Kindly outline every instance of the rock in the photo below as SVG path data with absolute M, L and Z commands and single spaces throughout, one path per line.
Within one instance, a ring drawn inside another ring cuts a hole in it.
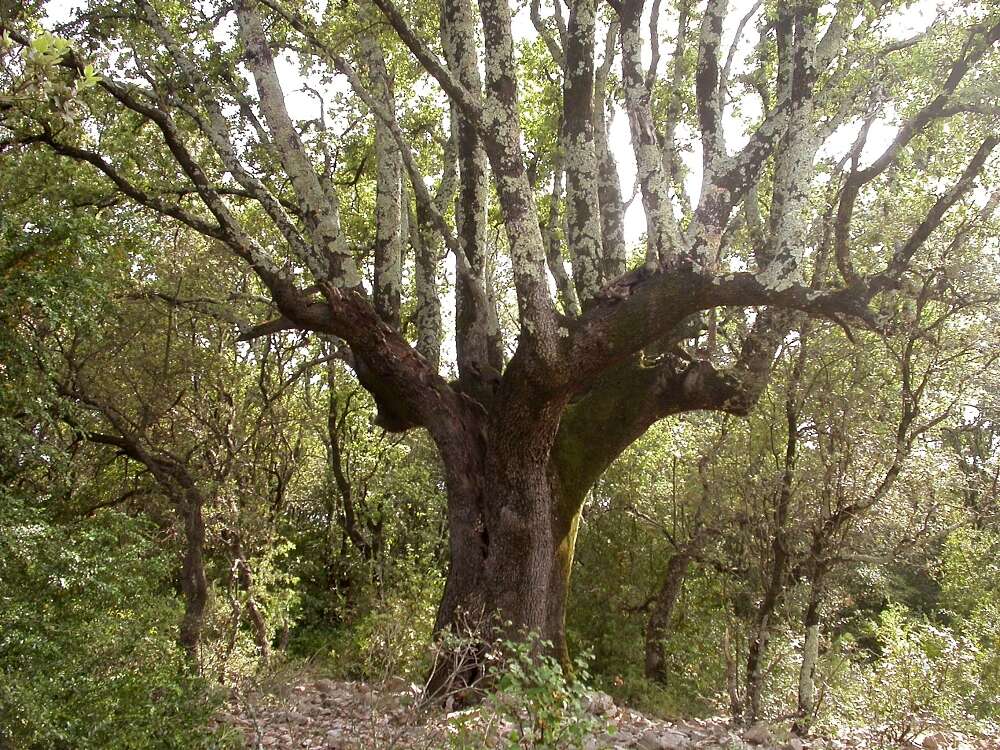
M 612 697 L 605 693 L 595 692 L 590 694 L 587 710 L 591 714 L 597 716 L 613 715 L 617 712 L 617 708 Z
M 638 740 L 635 734 L 627 731 L 619 732 L 612 736 L 605 735 L 602 740 L 603 744 L 600 747 L 623 747 L 632 748 L 637 746 Z
M 389 694 L 379 697 L 375 705 L 377 711 L 388 713 L 395 711 L 401 708 L 402 703 L 398 694 Z
M 926 735 L 921 742 L 921 747 L 925 750 L 940 750 L 941 744 L 939 735 Z
M 327 679 L 321 679 L 314 682 L 313 686 L 315 690 L 325 694 L 331 694 L 337 691 L 337 687 L 334 681 Z
M 644 750 L 682 750 L 690 745 L 690 741 L 685 735 L 671 730 L 667 730 L 660 732 L 649 730 L 640 737 L 638 746 Z
M 690 738 L 684 733 L 668 730 L 661 735 L 662 747 L 666 750 L 682 750 L 690 744 Z
M 756 724 L 743 733 L 743 738 L 750 743 L 756 745 L 767 745 L 773 743 L 773 738 L 771 734 L 765 726 L 761 724 Z
M 328 750 L 337 750 L 347 747 L 349 743 L 347 738 L 343 734 L 343 730 L 339 729 L 333 729 L 327 732 L 322 743 L 322 747 Z
M 411 683 L 403 678 L 394 676 L 389 678 L 384 684 L 384 690 L 388 692 L 397 693 L 410 691 L 412 687 Z
M 801 739 L 797 737 L 793 737 L 784 746 L 785 750 L 804 750 L 805 744 Z

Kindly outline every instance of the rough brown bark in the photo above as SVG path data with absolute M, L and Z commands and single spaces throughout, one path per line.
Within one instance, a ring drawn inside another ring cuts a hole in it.
M 204 563 L 205 527 L 202 512 L 202 504 L 196 499 L 189 497 L 178 509 L 184 525 L 184 549 L 182 563 L 181 587 L 184 599 L 185 607 L 179 633 L 179 642 L 192 664 L 198 664 L 201 636 L 208 597 L 208 587 Z

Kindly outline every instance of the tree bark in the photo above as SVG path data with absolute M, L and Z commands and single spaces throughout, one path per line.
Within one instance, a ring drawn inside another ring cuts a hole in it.
M 184 525 L 184 548 L 182 562 L 181 586 L 185 604 L 185 609 L 179 632 L 179 643 L 189 658 L 189 662 L 194 666 L 200 663 L 199 653 L 201 637 L 208 597 L 208 585 L 205 570 L 203 553 L 205 541 L 205 528 L 200 497 L 196 498 L 189 493 L 188 498 L 178 509 Z
M 570 662 L 565 629 L 566 602 L 582 500 L 561 493 L 544 466 L 531 466 L 517 450 L 492 450 L 486 468 L 495 489 L 481 495 L 481 500 L 449 498 L 450 540 L 451 558 L 445 591 L 437 616 L 437 627 L 477 640 L 535 638 L 546 652 L 558 658 L 566 668 Z M 430 682 L 434 690 L 470 684 L 483 675 L 479 664 L 454 664 L 450 653 L 437 668 Z M 492 512 L 482 512 L 483 506 L 493 506 Z
M 808 605 L 803 619 L 804 637 L 798 687 L 798 699 L 797 716 L 793 729 L 800 734 L 805 734 L 814 715 L 815 707 L 815 675 L 819 652 L 821 606 L 823 601 L 825 585 L 825 566 L 817 561 L 811 581 Z
M 684 552 L 676 552 L 669 558 L 663 579 L 655 597 L 645 633 L 645 677 L 665 685 L 668 677 L 665 664 L 666 656 L 664 641 L 668 634 L 672 615 L 691 561 L 690 555 Z
M 498 393 L 498 406 L 488 415 L 481 415 L 464 424 L 456 422 L 449 431 L 456 437 L 443 450 L 447 486 L 451 561 L 444 594 L 437 616 L 437 626 L 484 642 L 497 638 L 521 639 L 530 636 L 548 643 L 545 649 L 568 661 L 564 624 L 566 596 L 582 493 L 563 486 L 548 460 L 558 431 L 564 403 L 535 397 L 522 386 Z M 476 681 L 483 673 L 474 658 L 456 666 L 451 654 L 438 663 L 431 678 L 431 690 L 448 689 Z
M 566 180 L 567 243 L 573 254 L 574 282 L 583 309 L 605 283 L 598 189 L 598 160 L 595 145 L 593 114 L 594 110 L 594 48 L 596 17 L 596 3 L 591 0 L 572 0 L 565 44 L 566 69 L 564 76 L 562 142 Z

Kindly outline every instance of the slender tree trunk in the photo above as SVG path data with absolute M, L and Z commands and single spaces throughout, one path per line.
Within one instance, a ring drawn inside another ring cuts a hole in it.
M 825 570 L 822 564 L 817 562 L 811 582 L 809 598 L 803 622 L 805 632 L 799 678 L 797 719 L 793 727 L 797 733 L 802 734 L 807 731 L 815 710 L 815 675 L 819 652 L 821 606 L 825 591 Z
M 772 564 L 772 574 L 763 599 L 757 610 L 751 633 L 748 651 L 746 674 L 746 700 L 744 722 L 749 725 L 759 720 L 764 677 L 764 667 L 772 629 L 772 618 L 784 591 L 785 567 L 787 555 L 783 548 L 784 540 L 782 534 L 780 539 L 776 538 L 774 544 L 776 554 Z
M 236 580 L 246 596 L 245 608 L 249 618 L 254 639 L 261 660 L 266 664 L 270 658 L 270 644 L 266 619 L 255 598 L 253 576 L 243 548 L 241 535 L 237 532 L 232 532 L 230 546 L 236 572 Z
M 763 598 L 757 610 L 750 636 L 746 675 L 746 700 L 744 720 L 749 725 L 759 720 L 764 676 L 763 670 L 771 633 L 773 616 L 785 593 L 790 554 L 787 526 L 797 459 L 799 430 L 798 419 L 800 405 L 798 391 L 805 366 L 809 326 L 805 323 L 800 330 L 800 349 L 789 380 L 785 406 L 786 430 L 786 445 L 783 470 L 774 513 L 772 545 L 769 575 Z
M 746 672 L 746 700 L 744 721 L 751 725 L 759 719 L 764 675 L 763 670 L 771 634 L 773 616 L 784 594 L 789 555 L 786 527 L 791 489 L 791 470 L 795 460 L 796 444 L 795 431 L 797 427 L 793 410 L 789 408 L 789 434 L 786 452 L 786 469 L 776 508 L 769 576 L 763 598 L 756 611 L 749 642 Z
M 624 235 L 624 214 L 625 208 L 621 192 L 620 180 L 615 159 L 608 142 L 609 126 L 606 104 L 607 79 L 615 59 L 615 47 L 618 36 L 618 24 L 614 23 L 608 31 L 605 45 L 604 60 L 595 73 L 594 94 L 594 140 L 598 163 L 598 195 L 600 211 L 602 242 L 605 266 L 605 278 L 614 279 L 626 272 L 627 256 Z
M 206 500 L 186 467 L 172 459 L 164 459 L 156 456 L 141 443 L 139 438 L 113 409 L 100 405 L 101 411 L 121 437 L 92 433 L 89 438 L 95 442 L 113 445 L 133 459 L 145 465 L 170 500 L 183 526 L 183 547 L 180 585 L 184 603 L 184 611 L 179 629 L 178 642 L 187 657 L 189 667 L 194 671 L 200 670 L 200 642 L 208 599 L 208 585 L 204 561 L 204 550 L 206 535 L 203 513 Z
M 738 663 L 735 655 L 739 652 L 738 646 L 732 643 L 731 628 L 727 623 L 723 636 L 722 648 L 725 660 L 725 672 L 727 693 L 729 698 L 731 715 L 737 720 L 743 713 L 743 702 L 740 695 L 739 684 Z
M 200 643 L 208 597 L 208 585 L 205 572 L 203 552 L 205 541 L 205 529 L 201 504 L 190 497 L 180 510 L 185 532 L 181 585 L 185 606 L 185 610 L 180 627 L 179 642 L 193 666 L 198 664 Z
M 647 678 L 664 684 L 668 681 L 665 663 L 666 657 L 664 642 L 668 634 L 671 618 L 691 561 L 690 555 L 685 552 L 676 552 L 669 558 L 663 579 L 655 597 L 645 633 L 645 674 Z
M 205 498 L 184 466 L 174 463 L 166 463 L 153 458 L 142 449 L 138 449 L 137 454 L 173 500 L 184 529 L 184 546 L 182 555 L 181 588 L 185 607 L 180 626 L 178 641 L 188 659 L 189 665 L 195 671 L 200 670 L 200 643 L 208 600 L 208 583 L 205 569 L 204 554 L 206 535 L 203 513 Z

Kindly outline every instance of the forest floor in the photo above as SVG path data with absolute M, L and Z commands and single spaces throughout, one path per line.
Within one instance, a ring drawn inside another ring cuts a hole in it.
M 419 687 L 394 678 L 379 686 L 363 683 L 299 677 L 294 681 L 233 699 L 227 713 L 219 714 L 217 721 L 242 733 L 250 750 L 271 749 L 286 750 L 306 748 L 326 750 L 444 750 L 448 748 L 508 747 L 502 742 L 515 728 L 511 723 L 497 720 L 494 713 L 477 709 L 447 711 L 444 706 L 421 704 Z M 603 728 L 566 747 L 594 750 L 634 748 L 641 750 L 860 750 L 892 746 L 879 741 L 871 731 L 855 731 L 840 737 L 812 737 L 805 740 L 790 736 L 787 727 L 758 725 L 744 731 L 732 727 L 724 718 L 673 722 L 654 719 L 617 704 L 605 693 L 593 693 L 586 711 Z M 928 750 L 1000 750 L 1000 739 L 977 738 L 947 731 L 927 731 L 900 747 Z M 463 725 L 481 739 L 461 742 L 456 733 Z M 483 740 L 484 735 L 495 738 L 490 743 Z

